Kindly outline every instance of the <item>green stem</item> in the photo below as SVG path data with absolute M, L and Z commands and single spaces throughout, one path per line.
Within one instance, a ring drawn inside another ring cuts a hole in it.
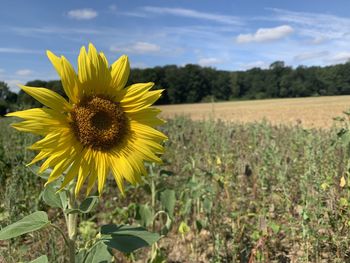
M 77 217 L 78 215 L 74 213 L 70 213 L 72 214 L 65 215 L 65 216 L 67 227 L 69 242 L 68 249 L 69 247 L 69 262 L 71 263 L 75 263 L 75 243 L 77 235 Z M 68 194 L 68 209 L 75 209 L 76 207 L 76 203 L 73 191 L 74 187 Z
M 51 223 L 50 226 L 51 226 L 57 230 L 58 230 L 58 231 L 62 236 L 64 240 L 67 247 L 69 248 L 70 244 L 69 240 L 60 227 L 56 225 Z

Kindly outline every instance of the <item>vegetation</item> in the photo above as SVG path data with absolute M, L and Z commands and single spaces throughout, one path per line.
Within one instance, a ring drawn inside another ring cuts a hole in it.
M 157 168 L 149 164 L 149 176 L 141 186 L 127 188 L 127 198 L 122 199 L 117 192 L 112 177 L 100 202 L 94 209 L 98 215 L 93 217 L 88 213 L 81 217 L 80 240 L 95 235 L 94 229 L 102 224 L 120 222 L 139 224 L 168 235 L 158 242 L 157 255 L 159 260 L 166 258 L 170 262 L 256 262 L 348 262 L 350 258 L 349 246 L 350 190 L 349 136 L 343 137 L 349 131 L 305 129 L 300 126 L 272 126 L 267 123 L 241 124 L 205 121 L 195 122 L 182 117 L 168 121 L 163 131 L 169 136 L 163 167 Z M 17 132 L 7 126 L 12 119 L 0 119 L 0 201 L 0 228 L 36 210 L 47 210 L 51 220 L 57 220 L 59 210 L 49 209 L 38 195 L 45 181 L 35 175 L 26 165 L 34 154 L 24 148 L 36 140 L 33 136 Z M 0 242 L 0 262 L 14 262 L 27 261 L 45 253 L 49 256 L 49 262 L 65 262 L 64 245 L 60 237 L 47 229 L 10 241 Z M 123 262 L 145 261 L 151 257 L 147 249 L 125 257 L 115 254 Z M 158 212 L 166 210 L 169 218 Z M 115 203 L 123 204 L 115 209 Z M 63 222 L 56 223 L 63 226 Z
M 270 65 L 269 69 L 254 68 L 246 71 L 237 71 L 233 72 L 218 70 L 211 68 L 190 64 L 183 67 L 172 65 L 143 69 L 133 69 L 129 79 L 129 83 L 147 82 L 152 81 L 156 83 L 156 89 L 165 88 L 165 92 L 157 103 L 160 104 L 170 104 L 219 101 L 223 101 L 237 99 L 253 99 L 299 97 L 333 95 L 350 95 L 350 62 L 342 64 L 324 67 L 308 67 L 300 66 L 294 69 L 286 65 L 281 61 L 276 61 Z M 21 91 L 17 94 L 10 92 L 6 83 L 0 81 L 0 116 L 6 111 L 22 107 L 37 106 L 37 102 Z M 62 95 L 64 95 L 60 81 L 49 81 L 35 80 L 27 83 L 28 86 L 40 87 L 44 87 L 52 89 Z

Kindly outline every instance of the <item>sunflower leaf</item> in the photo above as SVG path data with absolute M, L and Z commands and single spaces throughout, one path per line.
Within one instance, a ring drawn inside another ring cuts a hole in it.
M 12 224 L 7 226 L 0 230 L 0 240 L 5 240 L 13 238 L 30 232 L 38 230 L 46 226 L 50 223 L 48 219 L 48 217 L 46 213 L 42 211 L 38 211 L 31 214 Z
M 31 263 L 47 263 L 49 262 L 47 256 L 45 255 L 43 255 L 37 258 L 32 261 L 28 262 Z
M 60 208 L 64 209 L 67 207 L 68 203 L 68 199 L 67 194 L 65 191 L 61 191 L 57 193 L 57 189 L 55 188 L 53 184 L 48 184 L 43 191 L 42 196 L 43 201 L 50 206 L 56 208 Z
M 145 205 L 138 205 L 136 209 L 136 219 L 138 220 L 139 224 L 145 227 L 149 226 L 153 223 L 153 219 L 154 215 L 153 211 L 149 205 L 147 204 Z
M 145 228 L 141 227 L 125 225 L 119 225 L 109 224 L 101 227 L 101 239 L 108 247 L 116 249 L 124 253 L 130 253 L 138 249 L 143 247 L 150 246 L 159 240 L 160 237 L 159 234 L 155 233 L 148 232 Z
M 95 207 L 98 202 L 99 199 L 98 196 L 90 196 L 83 200 L 82 202 L 79 207 L 80 208 L 74 209 L 69 209 L 65 210 L 65 213 L 69 214 L 74 213 L 84 213 L 82 214 L 88 213 Z
M 112 258 L 113 257 L 109 248 L 103 242 L 99 242 L 93 246 L 89 250 L 85 249 L 81 250 L 76 254 L 75 261 L 79 263 L 106 263 L 111 262 Z
M 162 206 L 168 214 L 172 217 L 173 215 L 174 210 L 176 201 L 175 191 L 174 190 L 166 189 L 165 191 L 161 192 L 160 197 L 160 199 Z

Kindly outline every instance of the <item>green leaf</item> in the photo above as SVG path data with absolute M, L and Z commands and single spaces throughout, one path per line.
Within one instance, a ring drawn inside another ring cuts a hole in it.
M 271 222 L 268 224 L 271 229 L 272 229 L 275 234 L 277 234 L 280 230 L 280 225 L 279 225 L 274 222 Z
M 142 226 L 146 227 L 151 225 L 153 222 L 153 212 L 151 208 L 146 204 L 147 205 L 138 205 L 136 211 L 136 218 Z
M 42 211 L 37 211 L 23 218 L 15 223 L 11 224 L 0 230 L 0 240 L 5 240 L 13 238 L 27 233 L 30 232 L 38 230 L 44 227 L 50 223 L 48 219 L 48 217 L 46 213 Z
M 113 256 L 112 255 L 109 250 L 108 246 L 103 243 L 104 242 L 100 242 L 95 245 L 88 251 L 84 251 L 83 255 L 85 256 L 81 257 L 76 257 L 76 262 L 79 263 L 107 263 L 111 262 Z M 82 259 L 84 259 L 85 258 L 84 262 Z
M 98 202 L 99 198 L 98 196 L 89 196 L 80 204 L 79 209 L 82 213 L 89 213 L 95 206 Z
M 78 253 L 75 254 L 75 262 L 78 263 L 83 263 L 86 255 L 87 253 L 87 249 L 85 248 L 81 249 L 80 249 Z
M 48 259 L 46 255 L 43 255 L 34 260 L 29 262 L 30 263 L 47 263 L 49 262 Z
M 64 211 L 68 214 L 73 213 L 84 213 L 82 214 L 88 213 L 95 207 L 98 202 L 99 199 L 98 196 L 90 196 L 83 200 L 78 209 L 68 209 Z
M 52 169 L 50 168 L 45 170 L 44 172 L 40 173 L 39 174 L 40 166 L 34 165 L 32 165 L 28 167 L 31 172 L 36 175 L 46 180 L 48 179 L 52 171 Z
M 143 247 L 150 246 L 159 240 L 160 236 L 156 233 L 148 232 L 145 228 L 141 227 L 132 226 L 124 225 L 120 225 L 108 224 L 110 225 L 105 225 L 101 227 L 101 235 L 102 235 L 101 239 L 108 247 L 116 249 L 124 253 L 130 253 L 138 249 Z
M 210 214 L 212 209 L 212 200 L 208 199 L 210 198 L 205 198 L 203 202 L 203 207 L 204 211 L 206 214 Z
M 173 190 L 168 189 L 162 192 L 161 191 L 160 199 L 162 206 L 168 214 L 172 217 L 173 215 L 174 210 L 175 206 L 176 199 L 175 195 L 175 191 Z
M 44 190 L 42 196 L 43 201 L 50 206 L 56 208 L 60 208 L 64 209 L 67 207 L 68 203 L 67 193 L 65 191 L 61 191 L 57 193 L 56 194 L 57 190 L 54 185 L 55 184 L 49 184 L 47 185 Z

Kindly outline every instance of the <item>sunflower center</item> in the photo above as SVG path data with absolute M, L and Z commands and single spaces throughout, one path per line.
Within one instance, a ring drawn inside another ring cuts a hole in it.
M 74 133 L 79 141 L 85 146 L 100 150 L 108 150 L 117 145 L 124 139 L 129 129 L 128 126 L 128 120 L 126 115 L 119 104 L 101 96 L 85 97 L 79 104 L 75 105 L 71 113 L 73 122 L 71 123 Z

